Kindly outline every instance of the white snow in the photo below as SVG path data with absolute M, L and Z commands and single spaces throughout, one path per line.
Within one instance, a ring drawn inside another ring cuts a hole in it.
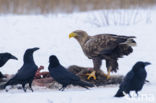
M 139 92 L 140 96 L 138 98 L 134 97 L 130 99 L 129 97 L 119 98 L 115 98 L 113 97 L 119 87 L 117 86 L 95 87 L 88 90 L 81 88 L 75 87 L 67 89 L 63 92 L 53 89 L 38 88 L 34 87 L 34 92 L 29 91 L 25 93 L 22 90 L 12 89 L 8 92 L 0 91 L 0 103 L 63 103 L 100 103 L 115 103 L 113 102 L 120 103 L 126 102 L 129 103 L 156 103 L 156 80 L 155 82 L 156 74 L 156 56 L 155 52 L 156 48 L 156 39 L 155 41 L 156 33 L 156 19 L 156 11 L 152 10 L 150 13 L 150 23 L 146 23 L 144 18 L 147 18 L 147 13 L 141 10 L 141 15 L 142 19 L 139 23 L 130 25 L 115 25 L 114 26 L 112 22 L 109 26 L 103 26 L 103 23 L 100 24 L 100 26 L 94 25 L 97 20 L 94 16 L 92 19 L 93 14 L 96 14 L 100 20 L 98 18 L 98 23 L 102 22 L 101 15 L 102 11 L 97 11 L 80 13 L 68 14 L 62 14 L 42 16 L 41 15 L 33 16 L 27 16 L 29 15 L 22 16 L 14 15 L 0 16 L 0 52 L 10 52 L 14 55 L 18 57 L 18 61 L 13 60 L 9 60 L 6 65 L 0 68 L 3 73 L 14 74 L 22 66 L 23 62 L 23 56 L 24 52 L 27 48 L 36 47 L 40 47 L 40 50 L 34 53 L 34 58 L 37 65 L 44 65 L 46 69 L 48 66 L 48 60 L 49 56 L 53 54 L 57 55 L 61 63 L 66 67 L 73 65 L 77 65 L 87 67 L 92 67 L 92 61 L 87 58 L 83 53 L 78 42 L 74 39 L 69 39 L 68 36 L 69 33 L 75 30 L 80 29 L 87 31 L 91 35 L 102 33 L 112 33 L 124 35 L 132 35 L 137 37 L 137 45 L 134 49 L 133 53 L 119 60 L 119 69 L 117 74 L 125 75 L 137 61 L 149 61 L 153 64 L 147 67 L 148 74 L 147 78 L 150 82 L 150 84 L 146 84 L 141 92 Z M 103 62 L 102 70 L 106 72 L 105 62 Z M 131 12 L 130 10 L 126 12 Z M 110 21 L 114 19 L 109 19 Z

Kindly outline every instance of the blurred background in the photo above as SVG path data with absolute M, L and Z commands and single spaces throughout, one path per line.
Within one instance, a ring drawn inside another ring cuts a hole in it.
M 0 0 L 0 14 L 37 14 L 50 14 L 63 12 L 64 13 L 68 13 L 77 12 L 94 10 L 105 9 L 109 10 L 116 9 L 140 9 L 138 8 L 147 9 L 151 8 L 156 4 L 156 0 Z
M 88 67 L 92 66 L 92 61 L 85 56 L 79 44 L 73 39 L 69 40 L 68 35 L 72 31 L 81 29 L 87 31 L 89 35 L 93 35 L 103 33 L 107 33 L 125 35 L 132 35 L 137 37 L 138 46 L 133 54 L 121 60 L 119 64 L 125 64 L 119 68 L 127 68 L 127 64 L 130 68 L 137 60 L 143 60 L 156 61 L 154 57 L 155 57 L 155 51 L 151 50 L 151 44 L 156 45 L 154 38 L 155 38 L 156 16 L 156 0 L 0 0 L 0 44 L 0 52 L 10 52 L 18 57 L 19 57 L 18 66 L 14 61 L 10 61 L 4 68 L 6 69 L 1 69 L 5 73 L 15 73 L 20 66 L 23 62 L 23 54 L 26 49 L 32 47 L 38 47 L 42 48 L 39 52 L 35 54 L 36 63 L 39 65 L 44 65 L 47 70 L 49 55 L 54 54 L 58 56 L 62 62 L 64 66 L 68 67 L 73 64 L 81 66 Z M 121 69 L 122 71 L 119 70 L 119 73 L 126 73 L 128 69 Z M 102 69 L 106 71 L 104 64 Z M 149 41 L 147 43 L 141 41 Z

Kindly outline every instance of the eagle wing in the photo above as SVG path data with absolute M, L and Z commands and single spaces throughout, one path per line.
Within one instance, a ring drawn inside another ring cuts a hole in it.
M 91 36 L 91 38 L 84 44 L 83 49 L 85 54 L 90 58 L 97 56 L 101 54 L 108 54 L 112 52 L 113 50 L 114 49 L 121 43 L 125 42 L 128 38 L 131 38 L 126 36 L 122 36 L 111 34 L 98 34 L 100 35 Z
M 87 57 L 88 56 L 90 58 L 103 54 L 110 54 L 118 45 L 127 41 L 127 39 L 132 38 L 136 38 L 133 36 L 126 36 L 111 34 L 98 34 L 100 35 L 91 36 L 89 40 L 87 41 L 86 42 L 83 46 L 83 50 Z

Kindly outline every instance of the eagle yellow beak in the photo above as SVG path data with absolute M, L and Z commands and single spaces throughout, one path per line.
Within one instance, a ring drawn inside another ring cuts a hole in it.
M 77 34 L 73 32 L 69 34 L 69 38 L 71 38 L 77 36 Z

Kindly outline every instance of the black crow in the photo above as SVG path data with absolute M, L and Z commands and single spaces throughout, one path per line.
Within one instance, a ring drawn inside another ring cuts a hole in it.
M 22 84 L 22 87 L 25 92 L 26 92 L 25 84 L 29 83 L 29 86 L 32 92 L 33 92 L 32 86 L 31 88 L 32 82 L 33 80 L 38 67 L 37 66 L 34 61 L 33 56 L 33 52 L 39 49 L 40 48 L 30 48 L 32 49 L 27 49 L 24 55 L 23 62 L 24 60 L 24 64 L 23 65 L 18 71 L 15 75 L 16 76 L 14 76 L 6 83 L 4 87 L 9 86 L 7 85 L 11 85 Z
M 17 60 L 17 58 L 11 54 L 9 53 L 0 53 L 0 67 L 4 66 L 4 65 L 9 59 L 13 59 Z M 5 77 L 0 71 L 0 78 L 4 78 Z
M 138 91 L 140 91 L 142 89 L 146 79 L 147 73 L 145 69 L 145 66 L 152 64 L 148 62 L 144 62 L 140 61 L 136 63 L 133 67 L 131 71 L 129 71 L 125 77 L 120 85 L 119 89 L 116 94 L 115 97 L 122 97 L 126 94 L 128 94 L 131 98 L 130 91 L 135 91 L 138 96 Z
M 59 61 L 55 55 L 52 55 L 51 57 L 50 55 L 49 62 L 50 63 L 48 69 L 51 75 L 54 79 L 55 80 L 59 83 L 62 84 L 62 88 L 58 89 L 63 91 L 67 86 L 71 84 L 73 85 L 77 85 L 85 88 L 88 89 L 88 87 L 93 87 L 93 85 L 85 82 L 81 81 L 79 77 L 74 74 L 70 72 L 65 68 L 61 65 Z
M 9 53 L 0 53 L 0 67 L 2 67 L 9 59 L 13 59 L 17 60 L 17 58 L 11 54 Z

